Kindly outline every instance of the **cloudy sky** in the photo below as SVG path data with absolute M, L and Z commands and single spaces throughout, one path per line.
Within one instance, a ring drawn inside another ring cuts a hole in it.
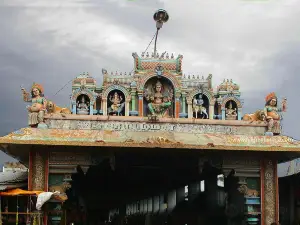
M 133 66 L 132 52 L 140 53 L 145 50 L 155 31 L 155 24 L 152 18 L 153 12 L 159 8 L 167 9 L 171 19 L 163 27 L 159 35 L 158 51 L 184 55 L 183 69 L 185 73 L 205 75 L 212 73 L 215 87 L 225 78 L 232 79 L 240 85 L 244 102 L 244 113 L 251 112 L 264 107 L 264 97 L 273 90 L 281 97 L 288 97 L 289 107 L 283 122 L 285 134 L 300 139 L 299 96 L 300 72 L 300 0 L 294 0 L 63 0 L 0 0 L 0 104 L 0 136 L 27 125 L 26 103 L 22 102 L 20 85 L 29 88 L 33 81 L 44 84 L 45 95 L 61 106 L 69 106 L 70 84 L 55 95 L 64 85 L 81 72 L 87 71 L 95 77 L 100 85 L 102 81 L 100 69 L 105 68 L 109 71 L 131 71 Z M 0 162 L 8 159 L 0 154 Z M 152 45 L 149 51 L 154 50 Z

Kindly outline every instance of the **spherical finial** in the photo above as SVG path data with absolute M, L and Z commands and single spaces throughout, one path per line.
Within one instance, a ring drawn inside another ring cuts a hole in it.
M 158 30 L 159 29 L 162 27 L 163 23 L 165 23 L 169 20 L 169 16 L 166 10 L 160 9 L 158 10 L 154 13 L 153 18 L 156 22 L 156 26 Z

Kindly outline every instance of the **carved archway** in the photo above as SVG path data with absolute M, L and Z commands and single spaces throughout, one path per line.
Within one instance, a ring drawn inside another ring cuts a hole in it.
M 96 99 L 96 93 L 93 93 L 95 92 L 88 90 L 90 89 L 83 88 L 85 89 L 78 89 L 73 92 L 72 99 L 72 100 L 75 104 L 77 99 L 80 95 L 84 95 L 88 97 L 90 101 L 90 104 L 94 104 L 94 103 Z
M 210 92 L 207 90 L 203 90 L 203 93 L 202 94 L 206 96 L 208 98 L 209 104 L 209 105 L 214 104 L 215 100 L 215 99 L 211 93 L 212 92 Z M 187 100 L 188 104 L 192 104 L 193 99 L 196 95 L 200 94 L 200 91 L 199 90 L 195 90 L 193 91 L 187 96 Z
M 221 107 L 224 108 L 225 108 L 225 107 L 227 103 L 227 102 L 231 101 L 235 102 L 238 108 L 242 108 L 242 104 L 240 100 L 236 97 L 235 96 L 231 96 L 229 97 L 225 97 L 222 101 Z
M 180 89 L 180 85 L 178 81 L 175 76 L 172 75 L 167 73 L 168 72 L 164 72 L 163 76 L 161 76 L 169 80 L 172 84 L 175 90 L 174 90 L 175 92 L 179 90 Z M 158 77 L 156 76 L 158 75 L 151 73 L 147 75 L 146 75 L 140 80 L 139 87 L 138 86 L 139 91 L 143 91 L 145 85 L 148 81 L 149 80 L 154 77 Z
M 122 86 L 118 85 L 111 85 L 113 86 L 109 86 L 103 93 L 102 98 L 106 98 L 107 99 L 110 92 L 114 91 L 115 90 L 121 91 L 124 95 L 125 97 L 125 101 L 130 101 L 131 97 L 130 94 L 126 88 Z

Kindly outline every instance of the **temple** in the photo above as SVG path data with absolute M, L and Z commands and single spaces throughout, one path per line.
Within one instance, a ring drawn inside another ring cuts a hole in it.
M 29 92 L 22 88 L 23 101 L 29 102 L 28 111 L 28 126 L 0 138 L 0 144 L 6 153 L 19 159 L 29 168 L 28 183 L 28 191 L 62 194 L 65 198 L 50 197 L 38 210 L 34 205 L 30 208 L 39 211 L 43 224 L 145 224 L 149 225 L 172 224 L 226 224 L 235 225 L 250 224 L 269 225 L 279 221 L 279 208 L 277 163 L 287 161 L 297 157 L 300 149 L 300 142 L 281 134 L 281 120 L 287 108 L 287 99 L 280 101 L 274 92 L 266 95 L 265 104 L 253 114 L 243 114 L 243 103 L 240 86 L 230 79 L 226 79 L 215 87 L 211 73 L 206 76 L 195 74 L 185 75 L 182 70 L 183 56 L 165 53 L 161 54 L 144 52 L 140 55 L 133 53 L 134 68 L 131 73 L 112 72 L 102 69 L 103 83 L 99 85 L 90 73 L 82 73 L 74 78 L 72 84 L 70 108 L 59 107 L 52 100 L 44 98 L 44 90 L 42 85 L 34 83 Z M 7 207 L 2 202 L 2 208 Z

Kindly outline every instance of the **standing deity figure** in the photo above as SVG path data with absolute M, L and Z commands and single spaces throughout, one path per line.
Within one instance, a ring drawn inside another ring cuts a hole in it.
M 146 90 L 144 94 L 145 98 L 149 103 L 148 104 L 148 108 L 151 114 L 152 115 L 162 117 L 166 117 L 168 112 L 168 109 L 170 109 L 172 105 L 172 100 L 173 94 L 171 89 L 166 91 L 165 93 L 162 93 L 162 85 L 160 81 L 157 81 L 155 85 L 154 91 L 148 88 L 146 88 Z
M 31 106 L 27 106 L 28 113 L 28 122 L 29 126 L 33 127 L 44 128 L 47 126 L 44 122 L 44 117 L 46 109 L 47 103 L 46 99 L 45 99 L 43 94 L 44 90 L 41 84 L 33 83 L 30 93 L 29 93 L 23 88 L 21 88 L 24 102 L 31 102 L 32 104 Z
M 237 110 L 235 107 L 233 110 L 232 102 L 230 102 L 228 108 L 226 108 L 226 119 L 231 120 L 235 120 L 237 116 Z
M 122 114 L 121 114 L 125 106 L 125 102 L 122 102 L 123 100 L 122 96 L 120 95 L 116 92 L 114 94 L 109 97 L 110 102 L 112 103 L 111 105 L 108 109 L 108 113 L 109 115 L 113 115 L 122 116 Z
M 277 107 L 278 101 L 276 94 L 274 92 L 267 95 L 267 97 L 265 99 L 266 103 L 265 106 L 264 111 L 268 124 L 268 128 L 267 132 L 270 133 L 272 133 L 274 135 L 279 135 L 281 132 L 281 127 L 280 122 L 282 118 L 282 115 L 278 114 L 281 112 L 286 112 L 287 100 L 288 99 L 284 98 L 281 104 L 281 108 L 279 108 Z
M 80 101 L 77 102 L 77 114 L 82 115 L 88 115 L 89 113 L 89 107 L 88 102 L 87 104 L 84 96 L 83 94 L 82 97 L 80 100 Z
M 198 117 L 198 113 L 199 111 L 200 115 L 203 115 L 204 114 L 207 120 L 208 118 L 208 116 L 206 108 L 203 105 L 204 101 L 200 96 L 202 95 L 200 94 L 198 99 L 195 97 L 193 100 L 193 111 L 195 112 L 195 116 L 196 120 Z

